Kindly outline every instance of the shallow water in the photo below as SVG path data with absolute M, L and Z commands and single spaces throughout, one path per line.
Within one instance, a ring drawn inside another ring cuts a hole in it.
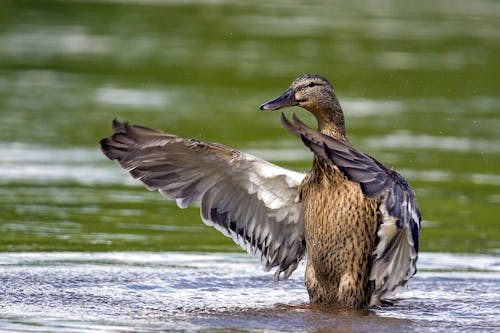
M 111 134 L 110 123 L 114 117 L 189 137 L 226 144 L 296 170 L 308 170 L 312 156 L 302 144 L 280 127 L 278 113 L 258 111 L 258 105 L 280 94 L 297 75 L 308 72 L 324 74 L 333 84 L 345 112 L 348 135 L 354 146 L 401 172 L 415 189 L 423 217 L 421 247 L 425 251 L 493 253 L 500 247 L 499 213 L 500 193 L 500 117 L 498 87 L 500 31 L 498 26 L 500 9 L 497 1 L 424 1 L 408 5 L 395 1 L 318 1 L 306 4 L 299 1 L 255 1 L 249 4 L 227 1 L 71 1 L 42 0 L 36 1 L 6 1 L 0 14 L 0 231 L 3 236 L 0 251 L 61 251 L 172 250 L 235 251 L 231 241 L 201 226 L 196 207 L 182 212 L 155 193 L 147 193 L 98 151 L 97 140 Z M 311 117 L 301 110 L 295 109 L 299 116 L 312 125 Z
M 137 252 L 101 253 L 42 253 L 0 253 L 0 331 L 56 332 L 135 331 L 272 331 L 343 332 L 347 331 L 434 332 L 482 332 L 500 329 L 500 305 L 498 301 L 500 290 L 500 260 L 496 257 L 481 255 L 463 255 L 432 253 L 422 253 L 420 260 L 420 271 L 411 282 L 409 288 L 398 294 L 395 305 L 366 311 L 353 311 L 311 308 L 307 306 L 307 293 L 303 284 L 304 264 L 287 280 L 274 285 L 272 274 L 263 271 L 256 259 L 244 254 L 212 253 L 183 253 L 175 252 L 159 253 Z

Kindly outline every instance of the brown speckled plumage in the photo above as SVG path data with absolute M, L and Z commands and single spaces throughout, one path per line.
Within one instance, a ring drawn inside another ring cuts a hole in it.
M 369 304 L 372 290 L 372 283 L 369 279 L 372 263 L 372 254 L 376 244 L 376 232 L 381 221 L 377 210 L 378 202 L 364 196 L 359 184 L 349 181 L 345 175 L 333 165 L 316 156 L 310 173 L 302 183 L 301 188 L 308 259 L 305 276 L 305 281 L 311 302 L 334 305 L 347 308 L 365 308 Z M 327 83 L 322 88 L 315 91 L 310 88 L 300 95 L 299 99 L 308 98 L 309 102 L 305 107 L 317 118 L 319 131 L 342 142 L 348 143 L 346 135 L 344 117 L 339 103 L 328 82 L 320 77 L 310 76 L 303 76 L 294 81 L 292 87 L 308 86 L 309 82 Z
M 311 302 L 331 304 L 349 308 L 364 308 L 369 303 L 371 295 L 371 283 L 369 279 L 372 253 L 375 247 L 376 233 L 380 220 L 375 200 L 368 198 L 364 196 L 359 185 L 350 181 L 337 169 L 316 156 L 310 175 L 302 183 L 302 191 L 305 231 L 308 258 L 305 281 Z
M 297 78 L 281 96 L 262 105 L 262 110 L 275 110 L 292 106 L 299 106 L 311 112 L 318 121 L 318 132 L 309 128 L 294 115 L 292 124 L 283 114 L 281 121 L 283 126 L 302 141 L 315 154 L 312 168 L 308 174 L 300 173 L 285 169 L 254 156 L 217 144 L 184 138 L 145 127 L 129 125 L 115 120 L 113 124 L 114 134 L 100 141 L 102 152 L 110 159 L 115 160 L 135 178 L 141 181 L 151 190 L 157 190 L 167 198 L 175 201 L 180 208 L 185 208 L 198 200 L 202 220 L 232 239 L 249 253 L 258 255 L 267 270 L 277 267 L 274 280 L 278 282 L 281 274 L 285 279 L 296 269 L 307 248 L 308 259 L 306 268 L 305 281 L 311 302 L 337 307 L 361 309 L 379 305 L 407 282 L 416 272 L 420 215 L 414 193 L 402 176 L 366 154 L 360 153 L 349 144 L 346 134 L 342 109 L 330 83 L 322 76 L 305 74 Z
M 299 106 L 314 114 L 318 123 L 318 131 L 313 131 L 294 116 L 293 126 L 283 115 L 282 123 L 290 132 L 298 136 L 315 154 L 312 169 L 301 185 L 302 206 L 304 214 L 304 230 L 308 260 L 305 275 L 305 281 L 311 302 L 349 308 L 361 309 L 380 304 L 397 286 L 404 285 L 415 271 L 416 254 L 420 216 L 412 191 L 401 176 L 367 155 L 358 152 L 351 147 L 346 136 L 344 116 L 340 105 L 329 82 L 321 76 L 307 74 L 297 78 L 281 96 L 262 105 L 261 109 L 274 110 L 291 106 Z M 385 232 L 389 222 L 397 220 L 413 231 L 411 239 L 402 227 L 393 234 Z M 408 238 L 408 243 L 399 243 L 402 249 L 412 248 L 411 255 L 403 251 L 405 256 L 389 252 L 398 246 L 386 245 L 388 237 L 393 244 L 401 239 Z M 390 279 L 386 275 L 398 269 L 410 271 L 390 283 L 391 287 L 384 287 Z M 403 267 L 389 267 L 389 273 L 384 268 L 393 261 L 404 260 Z M 390 212 L 385 211 L 386 201 L 397 202 L 396 207 Z M 400 216 L 402 208 L 411 211 L 412 219 Z M 380 236 L 384 237 L 384 243 L 380 243 Z M 380 256 L 381 251 L 388 257 Z M 380 231 L 384 223 L 384 233 Z

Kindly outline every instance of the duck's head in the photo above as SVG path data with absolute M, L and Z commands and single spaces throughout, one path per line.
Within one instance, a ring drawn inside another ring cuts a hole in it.
M 277 110 L 288 107 L 297 106 L 304 108 L 313 114 L 317 118 L 319 130 L 327 134 L 338 137 L 338 136 L 345 137 L 344 119 L 341 107 L 336 97 L 332 86 L 326 78 L 316 74 L 304 74 L 295 79 L 289 88 L 278 97 L 265 103 L 260 106 L 260 110 Z

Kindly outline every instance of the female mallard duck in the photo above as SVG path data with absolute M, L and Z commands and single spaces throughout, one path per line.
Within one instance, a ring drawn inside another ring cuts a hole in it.
M 135 178 L 141 180 L 149 190 L 158 190 L 169 199 L 175 199 L 179 207 L 185 208 L 195 201 L 201 201 L 201 218 L 207 224 L 213 226 L 251 253 L 258 253 L 267 270 L 277 267 L 274 280 L 278 281 L 281 271 L 287 279 L 303 257 L 306 249 L 308 253 L 305 281 L 311 302 L 342 307 L 359 309 L 379 305 L 399 287 L 404 286 L 416 272 L 420 215 L 414 193 L 402 176 L 371 157 L 354 149 L 347 140 L 342 109 L 329 82 L 319 75 L 302 75 L 279 97 L 260 106 L 260 110 L 275 110 L 292 106 L 299 106 L 311 112 L 317 119 L 319 131 L 311 130 L 294 115 L 292 125 L 282 113 L 282 124 L 289 131 L 299 137 L 314 154 L 313 166 L 308 174 L 297 173 L 272 164 L 266 161 L 219 144 L 186 139 L 156 130 L 113 121 L 114 135 L 100 141 L 102 151 L 108 158 L 115 160 Z

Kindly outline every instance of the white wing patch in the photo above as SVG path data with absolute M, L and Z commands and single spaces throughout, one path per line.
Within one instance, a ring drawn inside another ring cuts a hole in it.
M 416 272 L 416 262 L 418 257 L 418 253 L 411 229 L 411 223 L 402 223 L 402 227 L 398 227 L 398 218 L 391 216 L 387 209 L 386 202 L 386 197 L 384 196 L 379 207 L 383 220 L 378 232 L 379 242 L 374 252 L 375 259 L 372 268 L 370 279 L 375 282 L 375 290 L 372 295 L 370 305 L 375 306 L 381 305 L 381 301 L 389 298 L 400 289 L 406 286 L 409 280 Z M 420 219 L 417 211 L 412 207 L 411 203 L 405 200 L 401 205 L 404 213 L 403 219 L 407 221 L 411 220 L 416 222 L 418 230 L 420 227 Z M 410 212 L 411 218 L 407 215 Z

